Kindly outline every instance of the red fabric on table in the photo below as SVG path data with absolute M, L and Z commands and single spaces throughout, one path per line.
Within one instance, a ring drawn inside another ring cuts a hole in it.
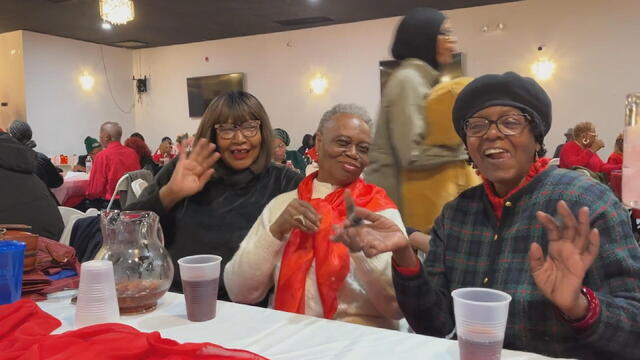
M 145 333 L 127 325 L 114 323 L 94 325 L 52 336 L 51 332 L 62 324 L 58 319 L 40 309 L 32 300 L 21 300 L 12 304 L 0 306 L 0 342 L 0 359 L 22 359 L 26 360 L 47 359 L 83 360 L 132 359 L 210 359 L 229 360 L 234 359 L 261 360 L 266 358 L 246 350 L 227 349 L 211 343 L 186 343 L 182 344 L 170 339 L 162 338 L 158 332 Z

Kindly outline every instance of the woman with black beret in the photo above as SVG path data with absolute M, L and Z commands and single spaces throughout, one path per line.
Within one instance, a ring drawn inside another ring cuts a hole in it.
M 363 249 L 370 257 L 386 251 L 393 251 L 393 276 L 398 302 L 409 323 L 417 333 L 435 336 L 446 336 L 455 330 L 451 291 L 465 287 L 485 287 L 505 291 L 512 296 L 504 342 L 504 348 L 534 352 L 550 356 L 586 359 L 640 359 L 640 250 L 632 235 L 628 212 L 606 186 L 577 172 L 548 166 L 548 159 L 544 158 L 544 138 L 551 126 L 551 100 L 534 80 L 509 72 L 501 75 L 486 75 L 478 78 L 465 87 L 456 100 L 453 112 L 454 127 L 468 149 L 470 157 L 485 182 L 462 193 L 445 207 L 436 221 L 431 234 L 430 250 L 423 264 L 418 261 L 401 230 L 385 220 L 363 209 L 355 212 L 372 223 L 349 228 L 335 238 L 353 249 Z

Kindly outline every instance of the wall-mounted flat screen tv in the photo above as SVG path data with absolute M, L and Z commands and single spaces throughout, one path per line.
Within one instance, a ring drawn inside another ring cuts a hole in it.
M 245 86 L 245 73 L 232 73 L 226 74 L 187 78 L 189 117 L 201 117 L 212 100 L 219 95 L 229 91 L 244 90 Z

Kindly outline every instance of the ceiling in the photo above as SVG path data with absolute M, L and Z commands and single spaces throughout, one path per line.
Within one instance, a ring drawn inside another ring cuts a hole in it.
M 115 45 L 120 42 L 133 40 L 143 43 L 130 47 L 152 47 L 275 32 L 404 15 L 409 9 L 416 7 L 431 7 L 443 10 L 509 2 L 514 0 L 231 0 L 135 0 L 135 19 L 125 25 L 115 26 L 110 30 L 102 30 L 97 0 L 0 0 L 0 33 L 18 30 L 26 30 L 97 43 Z

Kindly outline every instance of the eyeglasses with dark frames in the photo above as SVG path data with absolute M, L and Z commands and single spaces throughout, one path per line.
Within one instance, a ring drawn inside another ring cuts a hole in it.
M 464 129 L 467 135 L 471 137 L 482 137 L 487 133 L 491 125 L 495 125 L 500 132 L 506 136 L 513 136 L 521 133 L 531 120 L 530 116 L 526 114 L 515 113 L 500 116 L 497 120 L 493 120 L 481 117 L 471 117 L 466 120 L 464 124 Z
M 235 133 L 239 131 L 244 137 L 249 138 L 256 136 L 260 128 L 260 120 L 249 120 L 239 125 L 227 124 L 216 124 L 214 127 L 218 136 L 222 139 L 227 140 L 234 138 Z

